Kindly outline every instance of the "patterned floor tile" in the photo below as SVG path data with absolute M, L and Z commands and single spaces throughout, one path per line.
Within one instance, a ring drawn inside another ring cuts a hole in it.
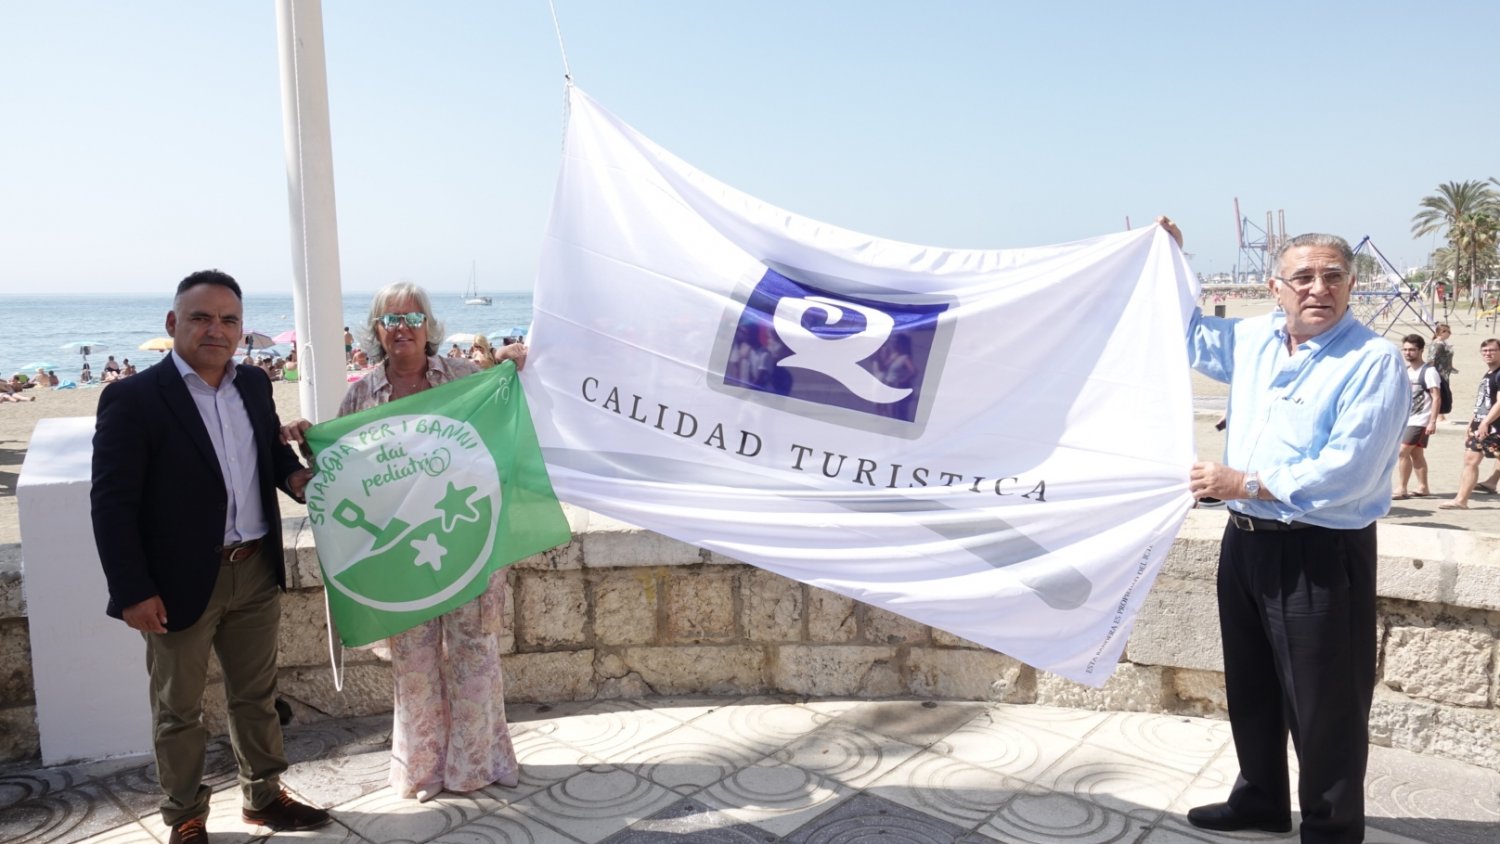
M 1295 825 L 1292 832 L 1284 835 L 1267 833 L 1234 833 L 1212 832 L 1188 828 L 1158 826 L 1139 839 L 1139 844 L 1210 844 L 1221 842 L 1263 842 L 1269 844 L 1276 842 L 1293 842 L 1299 840 Z
M 1108 842 L 1134 842 L 1147 827 L 1144 822 L 1073 797 L 1051 792 L 1039 792 L 1018 795 L 980 829 L 1001 841 L 1032 844 L 1104 844 Z
M 546 734 L 555 729 L 559 721 L 585 710 L 593 701 L 567 702 L 553 703 L 536 703 L 506 704 L 507 719 L 511 729 L 513 739 L 525 734 L 536 733 Z
M 845 729 L 870 732 L 886 736 L 911 745 L 926 747 L 943 738 L 986 712 L 988 708 L 986 704 L 952 701 L 874 701 L 858 705 L 841 714 L 835 719 L 835 723 Z
M 506 807 L 498 811 L 483 815 L 478 818 L 433 839 L 433 844 L 580 844 L 579 840 L 565 834 L 539 820 Z
M 538 821 L 542 821 L 587 844 L 600 841 L 632 824 L 655 814 L 680 799 L 675 792 L 619 768 L 611 766 L 599 766 L 586 770 L 511 804 L 508 808 Z
M 689 799 L 678 802 L 657 813 L 606 839 L 602 844 L 656 844 L 663 841 L 697 844 L 766 844 L 777 840 L 776 836 L 714 810 L 699 801 Z
M 689 795 L 718 782 L 738 770 L 754 764 L 763 757 L 763 753 L 743 747 L 723 737 L 689 726 L 682 726 L 615 757 L 618 766 L 683 795 Z
M 136 755 L 40 768 L 36 767 L 34 762 L 0 766 L 0 811 L 20 802 L 95 781 L 109 779 L 122 773 L 136 770 L 150 764 L 150 755 Z
M 359 753 L 340 753 L 326 758 L 309 760 L 292 766 L 282 778 L 283 784 L 301 796 L 308 802 L 325 807 L 341 804 L 385 788 L 389 782 L 390 750 L 383 748 Z
M 652 701 L 650 707 L 654 712 L 674 719 L 681 723 L 689 723 L 711 712 L 730 706 L 736 705 L 736 700 L 707 696 L 686 695 L 659 698 Z
M 354 834 L 367 841 L 394 844 L 398 842 L 424 842 L 447 835 L 485 815 L 472 802 L 461 798 L 450 800 L 442 796 L 425 803 L 399 797 L 389 787 L 338 806 L 333 813 L 336 821 Z M 214 844 L 220 844 L 216 835 Z
M 160 844 L 141 823 L 131 823 L 124 826 L 117 827 L 82 840 L 79 844 Z
M 595 759 L 613 764 L 617 755 L 631 750 L 653 740 L 657 737 L 682 726 L 680 722 L 647 709 L 602 707 L 558 721 L 556 728 L 545 734 L 548 739 L 577 748 Z
M 351 755 L 363 755 L 373 751 L 388 750 L 390 745 L 392 722 L 389 714 L 356 718 L 332 719 L 286 727 L 284 734 L 285 753 L 292 766 L 310 760 L 321 760 Z
M 841 720 L 837 720 L 810 733 L 771 755 L 772 759 L 810 771 L 857 789 L 881 777 L 919 752 L 921 748 L 876 733 L 846 728 Z
M 998 723 L 1012 725 L 1021 730 L 1041 730 L 1070 739 L 1079 740 L 1086 737 L 1108 718 L 1108 714 L 1087 710 L 1078 710 L 1036 705 L 1000 704 L 991 706 L 989 716 Z
M 512 739 L 520 768 L 518 791 L 528 794 L 564 780 L 581 772 L 597 762 L 577 748 L 554 741 L 550 734 L 542 731 L 533 731 Z M 484 790 L 500 800 L 510 802 L 514 796 L 510 790 L 492 786 Z
M 1069 795 L 1094 804 L 1153 824 L 1184 794 L 1197 778 L 1195 774 L 1155 762 L 1148 762 L 1126 754 L 1084 743 L 1033 780 L 1035 784 L 1047 790 Z
M 729 737 L 735 742 L 762 753 L 769 753 L 799 738 L 831 720 L 830 716 L 799 705 L 776 702 L 748 702 L 707 713 L 691 722 L 691 726 L 718 735 Z
M 1422 841 L 1440 841 L 1461 844 L 1491 844 L 1500 839 L 1500 774 L 1453 761 L 1385 748 L 1376 748 L 1372 754 L 1365 784 L 1366 809 L 1370 825 L 1386 834 L 1403 836 Z
M 877 841 L 887 844 L 954 844 L 961 841 L 976 842 L 968 829 L 871 795 L 857 795 L 819 816 L 782 840 L 789 844 L 848 844 L 852 842 Z
M 7 806 L 0 813 L 0 840 L 13 844 L 39 844 L 43 842 L 77 842 L 122 826 L 134 824 L 134 818 L 111 801 L 101 787 L 92 783 L 49 792 Z
M 1076 745 L 1077 741 L 1051 732 L 1023 727 L 1012 720 L 996 718 L 994 712 L 986 712 L 933 745 L 933 749 L 964 762 L 1028 781 L 1056 762 Z
M 997 772 L 968 764 L 937 752 L 929 751 L 919 755 L 867 786 L 866 792 L 942 819 L 965 828 L 974 829 L 1027 788 L 1026 784 Z
M 1212 760 L 1231 740 L 1228 722 L 1203 719 L 1134 713 L 1114 713 L 1088 736 L 1088 744 L 1117 751 L 1148 762 L 1166 765 L 1195 774 Z
M 784 836 L 841 802 L 853 796 L 854 791 L 833 780 L 826 779 L 803 769 L 766 760 L 756 765 L 742 770 L 700 793 L 697 800 L 741 822 L 751 824 L 774 836 Z
M 836 717 L 864 703 L 864 700 L 858 700 L 827 698 L 809 699 L 799 701 L 799 705 L 813 712 L 831 719 Z
M 850 844 L 871 840 L 932 844 L 1291 841 L 1296 835 L 1206 833 L 1185 823 L 1188 808 L 1225 799 L 1239 769 L 1224 722 L 1124 713 L 1109 714 L 1024 706 L 908 701 L 806 701 L 787 696 L 742 700 L 694 697 L 657 701 L 610 701 L 510 707 L 523 782 L 515 789 L 490 788 L 467 795 L 444 794 L 427 804 L 397 798 L 386 785 L 390 716 L 322 721 L 288 728 L 287 747 L 295 761 L 283 781 L 301 800 L 333 806 L 334 824 L 317 831 L 276 835 L 243 823 L 232 754 L 221 739 L 208 745 L 208 782 L 215 788 L 208 825 L 216 844 L 257 841 L 495 844 L 650 844 L 663 840 L 706 844 Z M 48 768 L 0 768 L 0 841 L 29 844 L 86 841 L 102 844 L 160 844 L 168 836 L 156 810 L 161 795 L 150 760 L 138 758 Z M 1385 748 L 1373 748 L 1366 790 L 1371 844 L 1494 844 L 1500 823 L 1500 772 Z M 1289 748 L 1289 774 L 1294 785 L 1298 769 Z
M 0 775 L 0 811 L 16 804 L 77 786 L 88 779 L 76 774 L 70 766 L 29 770 L 13 768 Z

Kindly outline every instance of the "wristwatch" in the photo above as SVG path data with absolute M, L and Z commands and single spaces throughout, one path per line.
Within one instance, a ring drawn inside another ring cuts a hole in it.
M 1258 473 L 1251 473 L 1244 479 L 1244 487 L 1247 493 L 1247 497 L 1251 499 L 1257 499 L 1260 491 L 1260 482 L 1258 477 Z

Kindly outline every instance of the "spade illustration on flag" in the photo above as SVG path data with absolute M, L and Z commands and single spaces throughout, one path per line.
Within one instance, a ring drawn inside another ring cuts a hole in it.
M 314 426 L 305 433 L 318 469 L 307 489 L 308 508 L 334 623 L 345 646 L 366 645 L 432 619 L 482 594 L 492 572 L 515 561 L 568 542 L 571 535 L 546 473 L 524 396 L 511 362 L 394 402 Z

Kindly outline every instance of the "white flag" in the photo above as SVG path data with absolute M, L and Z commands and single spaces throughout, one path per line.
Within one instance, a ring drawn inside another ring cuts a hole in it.
M 1186 478 L 1194 453 L 1185 333 L 1197 287 L 1184 260 L 1159 227 L 1056 246 L 1011 250 L 954 250 L 887 241 L 799 217 L 723 185 L 686 165 L 572 88 L 564 161 L 535 289 L 531 356 L 523 377 L 557 498 L 905 616 L 1082 682 L 1100 685 L 1113 671 L 1134 617 L 1192 502 Z

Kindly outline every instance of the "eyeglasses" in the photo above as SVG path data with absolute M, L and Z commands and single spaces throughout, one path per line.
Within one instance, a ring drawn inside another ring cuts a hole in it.
M 427 319 L 426 314 L 421 312 L 411 312 L 404 314 L 385 314 L 379 317 L 379 321 L 387 330 L 392 330 L 400 326 L 403 322 L 412 329 L 421 328 Z
M 1343 270 L 1333 269 L 1317 273 L 1309 272 L 1299 273 L 1290 277 L 1274 277 L 1279 281 L 1289 284 L 1298 291 L 1304 291 L 1310 289 L 1317 279 L 1321 279 L 1327 288 L 1332 289 L 1342 286 L 1350 280 L 1350 274 Z

